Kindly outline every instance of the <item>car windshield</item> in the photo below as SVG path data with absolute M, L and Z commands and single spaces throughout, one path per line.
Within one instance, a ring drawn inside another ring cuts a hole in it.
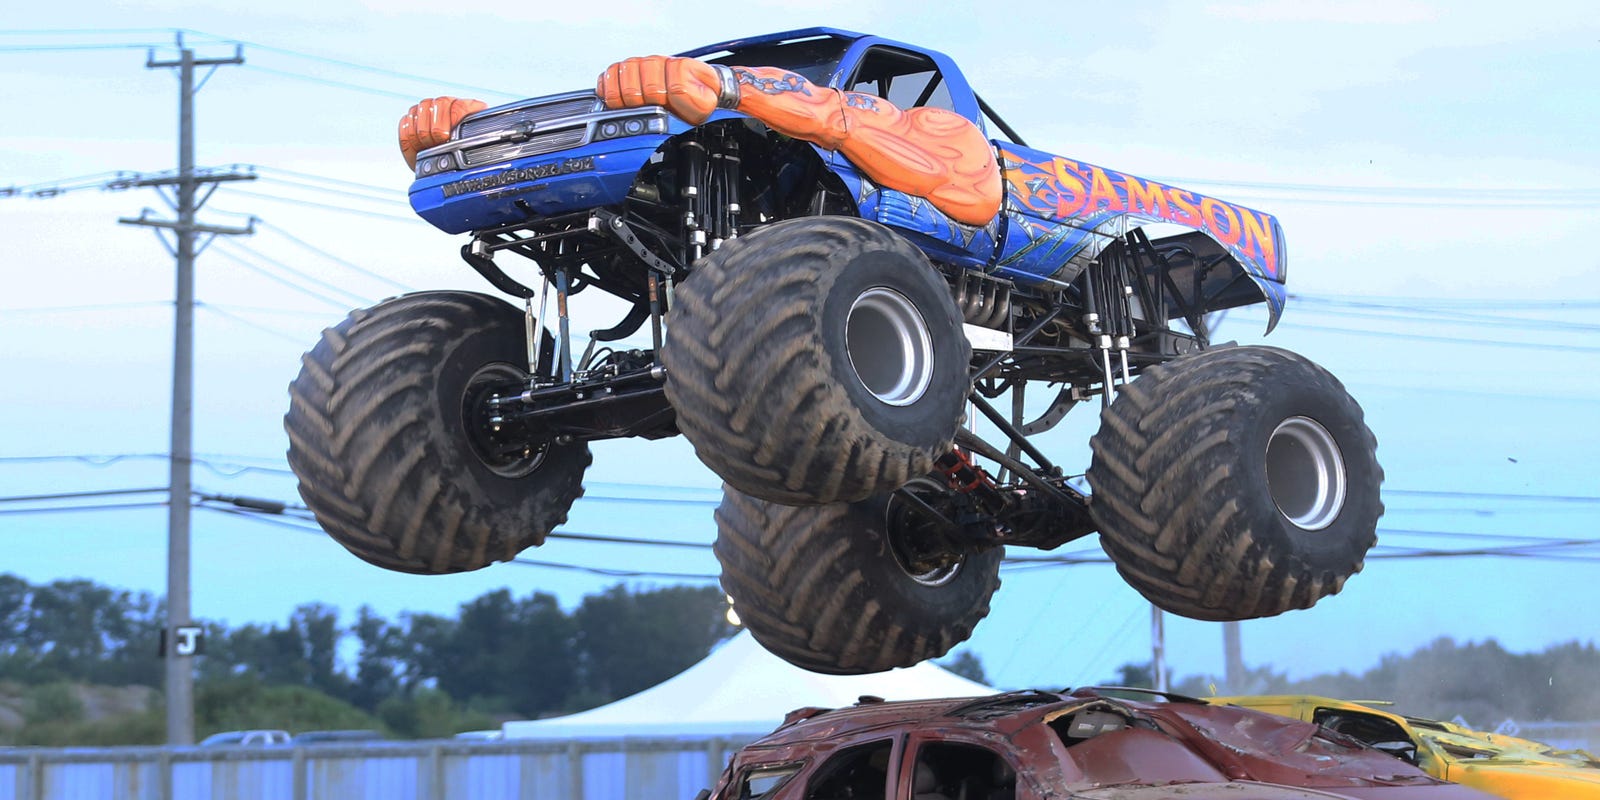
M 814 84 L 827 85 L 850 41 L 830 36 L 812 38 L 771 44 L 754 45 L 743 47 L 706 59 L 709 63 L 733 66 L 766 66 L 782 68 L 799 74 Z

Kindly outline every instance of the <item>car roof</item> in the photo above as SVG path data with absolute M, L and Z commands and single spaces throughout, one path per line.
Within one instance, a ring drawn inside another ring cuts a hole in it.
M 982 697 L 947 698 L 901 701 L 886 701 L 880 698 L 867 696 L 854 705 L 836 709 L 808 707 L 791 712 L 780 727 L 760 742 L 772 745 L 805 743 L 892 728 L 918 727 L 936 720 L 945 725 L 961 725 L 964 721 L 986 730 L 1015 730 L 1033 722 L 1040 714 L 1025 713 L 1031 710 L 1059 706 L 1068 701 L 1060 694 L 1035 690 L 1029 690 Z
M 1209 709 L 1204 701 L 1178 694 L 1126 687 L 1086 687 L 1074 690 L 1027 689 L 986 696 L 898 701 L 888 701 L 875 697 L 863 697 L 855 705 L 837 709 L 805 708 L 794 710 L 774 733 L 760 740 L 765 745 L 797 744 L 893 728 L 913 728 L 936 723 L 944 729 L 966 727 L 1008 736 L 1059 715 L 1064 710 L 1095 702 L 1112 702 L 1131 714 L 1165 713 L 1160 709 L 1177 704 Z M 1151 695 L 1154 702 L 1131 700 L 1111 695 L 1115 692 Z

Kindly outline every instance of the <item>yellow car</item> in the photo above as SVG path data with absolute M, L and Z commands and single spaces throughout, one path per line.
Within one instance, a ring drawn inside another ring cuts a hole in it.
M 1418 766 L 1431 775 L 1512 800 L 1600 800 L 1600 759 L 1581 751 L 1560 751 L 1535 741 L 1477 731 L 1450 723 L 1402 715 L 1366 704 L 1305 695 L 1206 697 L 1210 703 L 1243 706 L 1314 723 L 1354 738 Z

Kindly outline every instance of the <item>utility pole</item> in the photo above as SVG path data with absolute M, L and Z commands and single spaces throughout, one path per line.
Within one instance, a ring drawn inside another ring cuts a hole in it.
M 1160 608 L 1152 604 L 1151 609 L 1152 671 L 1153 688 L 1164 693 L 1169 690 L 1165 658 L 1164 615 Z
M 1240 623 L 1237 621 L 1223 622 L 1224 668 L 1224 680 L 1227 694 L 1242 694 L 1253 690 L 1244 687 L 1245 682 L 1240 631 Z
M 210 66 L 207 79 L 217 66 L 243 63 L 242 48 L 236 47 L 233 57 L 200 59 L 183 42 L 181 32 L 177 38 L 179 59 L 159 62 L 151 50 L 145 67 L 179 69 L 179 131 L 178 168 L 175 175 L 136 178 L 126 185 L 156 187 L 176 215 L 176 221 L 150 218 L 148 210 L 137 218 L 121 218 L 119 223 L 153 227 L 176 260 L 175 320 L 171 419 L 167 593 L 167 621 L 161 643 L 165 666 L 167 741 L 173 745 L 194 744 L 193 657 L 200 647 L 199 630 L 190 616 L 190 514 L 191 509 L 194 259 L 215 236 L 252 234 L 254 219 L 245 229 L 197 224 L 195 215 L 219 182 L 254 179 L 255 175 L 228 170 L 195 171 L 194 162 L 194 123 L 195 67 Z M 209 187 L 202 196 L 196 190 L 203 184 Z M 198 234 L 207 235 L 197 248 Z M 161 233 L 170 230 L 172 241 Z

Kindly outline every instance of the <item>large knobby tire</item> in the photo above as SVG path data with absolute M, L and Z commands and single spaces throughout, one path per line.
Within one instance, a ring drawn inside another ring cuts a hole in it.
M 662 359 L 667 371 L 666 395 L 675 408 L 679 427 L 704 463 L 740 492 L 778 503 L 802 505 L 857 501 L 893 489 L 932 469 L 933 460 L 948 450 L 961 419 L 969 386 L 970 349 L 948 285 L 916 247 L 881 225 L 849 217 L 817 217 L 776 223 L 729 242 L 701 261 L 677 291 Z
M 828 674 L 865 674 L 906 666 L 941 656 L 968 637 L 989 610 L 989 601 L 998 587 L 1002 548 L 950 556 L 939 562 L 918 561 L 904 545 L 906 509 L 888 492 L 860 502 L 798 507 L 770 503 L 727 488 L 715 516 L 719 528 L 714 550 L 722 567 L 721 583 L 744 627 L 768 650 L 800 668 Z
M 301 371 L 290 387 L 291 404 L 284 423 L 290 439 L 288 461 L 300 480 L 299 492 L 325 530 L 354 554 L 382 568 L 421 574 L 444 574 L 478 569 L 542 543 L 582 493 L 581 478 L 591 459 L 586 444 L 550 445 L 537 452 L 496 457 L 475 443 L 473 410 L 481 385 L 526 375 L 525 336 L 521 312 L 495 298 L 473 293 L 440 291 L 404 295 L 350 314 L 303 357 Z
M 1332 374 L 1293 352 L 1268 347 L 1226 347 L 1152 367 L 1125 387 L 1101 417 L 1101 429 L 1092 441 L 1093 460 L 1087 476 L 1093 491 L 1091 510 L 1104 548 L 1124 578 L 1151 602 L 1168 611 L 1196 619 L 1226 621 L 1264 617 L 1310 606 L 1341 588 L 1363 566 L 1365 554 L 1376 543 L 1375 526 L 1383 511 L 1379 490 L 1384 474 L 1375 456 L 1376 442 L 1355 402 Z

